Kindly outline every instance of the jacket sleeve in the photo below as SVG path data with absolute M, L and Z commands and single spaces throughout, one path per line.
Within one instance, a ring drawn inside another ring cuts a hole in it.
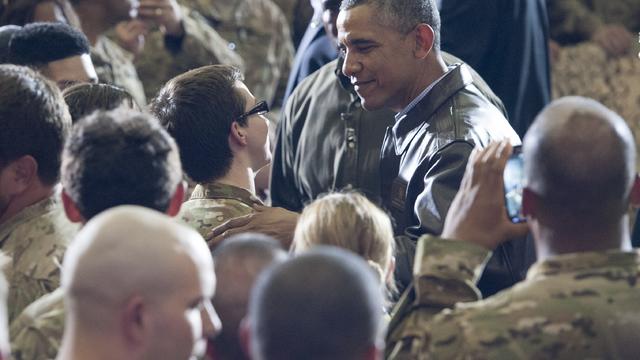
M 424 234 L 441 234 L 444 219 L 459 188 L 470 155 L 473 149 L 474 145 L 467 141 L 456 140 L 447 144 L 433 155 L 430 159 L 423 161 L 417 171 L 425 174 L 423 178 L 424 184 L 422 192 L 417 196 L 414 206 L 414 215 L 420 225 L 407 228 L 405 233 L 415 239 Z
M 491 254 L 488 250 L 470 243 L 444 239 L 427 235 L 419 239 L 416 251 L 416 265 L 414 269 L 414 283 L 413 288 L 403 296 L 393 313 L 387 337 L 386 359 L 415 359 L 424 357 L 426 349 L 430 348 L 429 343 L 432 322 L 444 309 L 452 309 L 456 303 L 478 301 L 481 297 L 480 292 L 475 285 L 481 274 Z M 455 329 L 457 324 L 451 324 L 450 329 Z
M 302 201 L 298 192 L 295 179 L 294 163 L 296 156 L 297 143 L 299 138 L 299 132 L 297 135 L 294 130 L 294 123 L 297 111 L 296 109 L 297 97 L 295 91 L 289 98 L 283 111 L 281 119 L 277 125 L 276 142 L 272 157 L 271 175 L 270 182 L 270 191 L 272 206 L 276 206 L 283 207 L 292 211 L 301 211 L 303 206 Z

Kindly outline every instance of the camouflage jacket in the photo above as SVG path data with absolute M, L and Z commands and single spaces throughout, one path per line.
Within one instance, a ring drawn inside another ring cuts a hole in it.
M 65 316 L 64 301 L 64 292 L 61 287 L 53 292 L 42 297 L 28 306 L 11 324 L 10 331 L 11 347 L 12 355 L 14 360 L 44 360 L 55 359 L 61 344 L 64 331 Z
M 637 316 L 640 293 L 637 282 L 640 270 L 640 253 L 619 251 L 575 253 L 559 256 L 534 264 L 528 272 L 526 280 L 486 300 L 479 301 L 479 294 L 474 284 L 490 252 L 472 244 L 425 236 L 420 239 L 417 251 L 413 293 L 416 298 L 412 303 L 406 293 L 394 312 L 387 340 L 387 359 L 465 358 L 490 359 L 512 359 L 635 358 L 640 351 L 637 335 L 640 331 L 640 320 Z
M 43 295 L 53 291 L 60 285 L 60 266 L 66 248 L 79 229 L 79 225 L 68 222 L 57 193 L 24 209 L 6 222 L 0 225 L 0 249 L 10 257 L 12 263 L 5 269 L 10 288 L 8 301 L 9 321 L 13 319 L 28 305 Z
M 181 211 L 179 218 L 187 224 L 195 229 L 204 237 L 214 228 L 233 218 L 249 214 L 253 211 L 253 205 L 262 204 L 262 202 L 247 190 L 235 186 L 218 183 L 211 183 L 207 184 L 198 184 L 192 193 L 190 199 L 182 204 Z
M 144 91 L 148 99 L 152 99 L 166 82 L 172 78 L 189 70 L 200 67 L 213 64 L 221 64 L 232 65 L 244 71 L 244 64 L 240 56 L 229 48 L 226 41 L 211 27 L 206 19 L 199 13 L 181 5 L 183 17 L 184 36 L 181 40 L 165 37 L 161 31 L 153 31 L 147 36 L 143 51 L 136 57 L 135 64 L 138 74 L 144 86 Z
M 131 94 L 138 105 L 142 108 L 147 104 L 143 86 L 133 63 L 133 55 L 128 52 L 106 36 L 100 36 L 98 40 L 91 50 L 91 57 L 100 82 L 111 84 L 121 87 Z
M 548 2 L 548 7 L 550 23 L 550 32 L 551 38 L 563 44 L 580 42 L 590 39 L 596 30 L 604 24 L 619 24 L 625 26 L 628 30 L 633 32 L 640 31 L 640 0 L 554 0 Z
M 271 0 L 183 0 L 184 4 L 201 13 L 222 37 L 228 41 L 227 47 L 236 51 L 243 58 L 245 65 L 245 82 L 247 86 L 257 98 L 268 101 L 273 108 L 278 108 L 285 91 L 288 76 L 293 59 L 294 50 L 287 21 L 281 9 Z

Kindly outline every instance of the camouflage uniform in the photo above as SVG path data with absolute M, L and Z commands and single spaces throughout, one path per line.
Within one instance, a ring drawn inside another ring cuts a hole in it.
M 143 86 L 133 63 L 133 55 L 105 36 L 100 36 L 95 44 L 91 49 L 91 57 L 100 82 L 107 83 L 119 86 L 129 92 L 140 107 L 146 106 L 146 99 Z
M 40 298 L 27 307 L 11 324 L 10 330 L 11 348 L 14 360 L 55 359 L 61 343 L 64 331 L 65 316 L 64 301 L 64 292 L 60 287 L 57 290 Z
M 262 205 L 262 202 L 247 190 L 235 186 L 218 183 L 212 183 L 208 184 L 198 184 L 192 193 L 190 199 L 182 204 L 181 211 L 179 217 L 187 224 L 195 229 L 205 238 L 211 230 L 230 219 L 251 213 L 253 205 Z
M 229 41 L 228 47 L 237 51 L 244 61 L 245 65 L 245 84 L 257 98 L 268 101 L 275 110 L 271 112 L 269 117 L 272 121 L 278 118 L 280 103 L 285 91 L 294 52 L 289 29 L 286 19 L 280 8 L 270 0 L 184 0 L 184 4 L 200 12 L 223 38 Z
M 174 39 L 165 36 L 159 31 L 154 31 L 147 36 L 144 48 L 140 55 L 136 57 L 135 64 L 138 74 L 144 86 L 144 91 L 148 99 L 152 99 L 166 82 L 172 78 L 189 70 L 207 65 L 220 63 L 235 66 L 244 71 L 244 64 L 239 55 L 227 47 L 227 41 L 220 36 L 209 24 L 207 20 L 199 13 L 181 5 L 183 17 L 184 38 L 180 39 Z
M 43 295 L 54 291 L 60 284 L 60 275 L 59 268 L 66 248 L 79 229 L 79 225 L 68 222 L 61 203 L 58 199 L 59 194 L 55 194 L 48 198 L 29 206 L 0 226 L 0 247 L 12 260 L 6 271 L 10 286 L 8 302 L 9 320 L 14 319 L 28 305 Z
M 46 295 L 30 305 L 11 324 L 10 333 L 12 341 L 12 352 L 15 360 L 48 359 L 54 359 L 58 351 L 64 331 L 64 292 L 59 289 L 54 292 Z M 247 190 L 227 184 L 213 183 L 211 184 L 197 184 L 189 200 L 183 203 L 181 212 L 179 216 L 184 222 L 197 230 L 204 236 L 213 228 L 232 218 L 252 213 L 252 205 L 262 204 L 263 203 Z
M 558 58 L 552 65 L 552 83 L 553 97 L 557 98 L 570 95 L 578 95 L 593 98 L 620 114 L 627 122 L 634 134 L 637 146 L 640 146 L 640 86 L 637 80 L 640 76 L 640 61 L 637 56 L 640 49 L 636 41 L 630 53 L 617 58 L 612 58 L 598 45 L 590 40 L 595 31 L 604 24 L 621 24 L 634 34 L 640 31 L 640 0 L 593 0 L 589 1 L 571 0 L 555 0 L 549 2 L 549 9 L 551 38 L 562 45 Z
M 475 283 L 490 252 L 473 244 L 424 236 L 419 242 L 414 273 L 414 303 L 405 297 L 394 312 L 387 341 L 387 359 L 457 358 L 504 359 L 524 358 L 528 359 L 557 358 L 635 358 L 640 351 L 637 335 L 640 330 L 640 318 L 636 317 L 640 294 L 636 280 L 640 274 L 640 253 L 615 251 L 578 253 L 562 255 L 534 264 L 528 272 L 526 280 L 486 300 L 474 302 L 480 298 Z

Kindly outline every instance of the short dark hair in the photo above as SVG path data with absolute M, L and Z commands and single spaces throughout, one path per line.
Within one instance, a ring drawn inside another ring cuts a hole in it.
M 6 25 L 1 27 L 0 28 L 0 63 L 5 63 L 8 61 L 9 49 L 9 43 L 13 34 L 20 30 L 22 27 L 15 25 Z
M 59 89 L 55 85 L 36 72 L 26 67 L 5 64 L 0 66 L 0 168 L 25 155 L 31 155 L 38 163 L 38 177 L 45 185 L 53 185 L 58 181 L 59 175 L 61 153 L 65 137 L 71 125 L 70 116 Z
M 37 67 L 41 67 L 51 62 L 71 57 L 90 53 L 90 45 L 85 35 L 79 30 L 67 24 L 56 22 L 49 22 L 47 23 L 33 23 L 25 25 L 22 29 L 12 35 L 9 45 L 9 52 L 8 61 L 14 64 Z
M 67 88 L 63 92 L 64 99 L 68 106 L 74 124 L 83 117 L 88 115 L 97 110 L 112 110 L 122 105 L 132 109 L 137 109 L 133 98 L 127 91 L 119 87 L 108 84 L 102 84 L 80 83 Z
M 440 30 L 441 26 L 440 15 L 434 0 L 342 0 L 341 10 L 347 10 L 362 5 L 369 5 L 374 6 L 377 11 L 378 18 L 381 24 L 391 27 L 402 33 L 406 33 L 410 31 L 417 25 L 423 23 L 431 26 L 434 32 L 434 40 L 433 49 L 440 50 Z
M 182 176 L 179 159 L 174 141 L 153 116 L 121 107 L 111 111 L 98 111 L 75 124 L 65 144 L 63 155 L 62 174 L 62 183 L 65 191 L 74 202 L 82 216 L 87 220 L 106 209 L 121 205 L 137 205 L 165 212 L 169 205 Z
M 258 279 L 252 291 L 249 309 L 249 320 L 251 329 L 252 349 L 264 360 L 313 359 L 342 359 L 357 358 L 382 341 L 382 293 L 380 283 L 363 260 L 356 255 L 340 248 L 319 246 L 299 256 L 269 268 Z
M 192 70 L 173 78 L 162 88 L 151 104 L 151 110 L 175 139 L 180 150 L 180 155 L 185 172 L 194 181 L 200 183 L 212 181 L 225 175 L 231 166 L 233 155 L 228 143 L 228 138 L 232 123 L 245 111 L 246 101 L 234 87 L 235 83 L 243 79 L 239 70 L 231 66 L 221 65 L 211 65 Z M 239 122 L 245 124 L 245 120 Z

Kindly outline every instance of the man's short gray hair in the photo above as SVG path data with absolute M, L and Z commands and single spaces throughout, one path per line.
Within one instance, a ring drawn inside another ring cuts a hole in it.
M 341 10 L 348 10 L 361 5 L 370 5 L 374 7 L 378 10 L 378 17 L 382 24 L 389 26 L 403 33 L 407 33 L 413 29 L 416 25 L 424 23 L 432 27 L 434 32 L 434 41 L 433 48 L 439 50 L 440 46 L 440 15 L 434 0 L 343 0 Z

